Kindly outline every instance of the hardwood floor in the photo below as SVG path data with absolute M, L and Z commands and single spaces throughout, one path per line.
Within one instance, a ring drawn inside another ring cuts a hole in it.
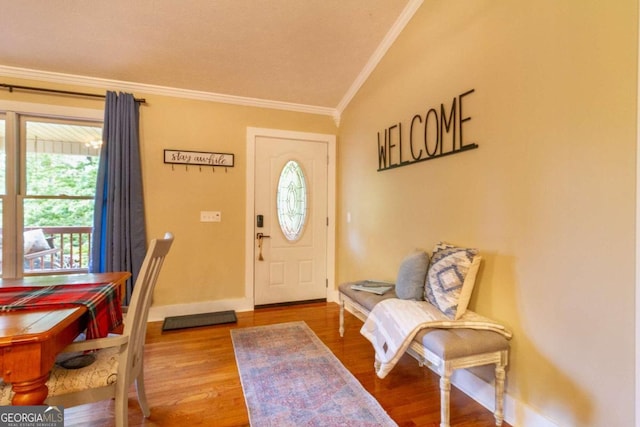
M 262 309 L 256 311 L 237 313 L 238 323 L 162 332 L 160 321 L 148 324 L 145 360 L 145 379 L 151 416 L 148 420 L 142 416 L 133 388 L 130 393 L 129 406 L 129 425 L 133 427 L 144 426 L 247 426 L 249 422 L 229 331 L 238 328 L 300 320 L 304 320 L 400 426 L 438 426 L 440 418 L 439 393 L 439 377 L 427 368 L 420 368 L 414 358 L 406 355 L 384 380 L 377 378 L 373 369 L 373 351 L 371 345 L 359 332 L 362 322 L 349 313 L 345 314 L 345 337 L 341 339 L 338 332 L 339 308 L 336 303 L 314 303 L 302 305 Z M 495 426 L 493 414 L 452 386 L 451 399 L 451 426 Z M 111 426 L 114 422 L 114 405 L 112 400 L 65 409 L 65 426 Z

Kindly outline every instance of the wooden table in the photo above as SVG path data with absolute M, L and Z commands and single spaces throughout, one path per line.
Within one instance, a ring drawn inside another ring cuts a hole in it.
M 19 279 L 0 279 L 0 287 L 33 286 L 47 286 L 63 284 L 103 283 L 111 282 L 112 283 L 119 283 L 121 286 L 122 295 L 124 295 L 126 281 L 132 274 L 128 272 L 108 272 L 106 273 L 88 273 L 57 275 L 44 275 L 30 276 Z
M 49 393 L 45 384 L 55 361 L 56 356 L 86 328 L 87 320 L 85 315 L 87 311 L 86 307 L 80 306 L 75 308 L 69 308 L 33 311 L 16 311 L 0 313 L 0 372 L 4 381 L 12 384 L 15 395 L 12 401 L 13 405 L 38 405 L 43 403 Z M 29 286 L 47 286 L 63 284 L 102 283 L 110 282 L 120 284 L 122 291 L 131 273 L 125 272 L 96 273 L 48 276 L 31 276 L 21 279 L 0 279 L 0 287 Z

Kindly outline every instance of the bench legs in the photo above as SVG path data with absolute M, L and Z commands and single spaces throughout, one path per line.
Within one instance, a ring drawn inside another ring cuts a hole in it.
M 496 364 L 495 373 L 495 408 L 494 415 L 496 422 L 496 426 L 501 426 L 503 422 L 504 416 L 504 398 L 505 372 L 505 368 L 504 361 L 500 363 Z
M 487 365 L 495 363 L 495 407 L 494 414 L 496 427 L 502 426 L 504 417 L 504 394 L 506 373 L 505 368 L 508 362 L 508 349 L 498 353 L 474 355 L 468 357 L 480 357 L 480 360 L 474 360 L 470 365 L 468 361 L 461 364 L 461 360 L 454 361 L 450 360 L 444 361 L 433 361 L 436 371 L 440 377 L 441 422 L 440 427 L 450 427 L 450 401 L 451 379 L 452 374 L 455 369 L 466 368 L 477 366 Z M 349 311 L 362 321 L 366 319 L 368 312 L 367 310 L 342 294 L 339 294 L 339 333 L 342 338 L 346 329 L 344 324 L 345 320 L 344 312 L 346 307 L 345 300 L 349 305 Z M 409 353 L 418 360 L 419 366 L 423 367 L 431 364 L 427 356 L 421 351 L 417 350 Z M 381 363 L 374 359 L 374 368 L 377 373 Z M 489 360 L 485 359 L 489 356 Z
M 440 379 L 440 388 L 441 400 L 440 404 L 441 408 L 441 420 L 440 427 L 450 427 L 449 420 L 450 422 L 450 397 L 451 383 L 450 379 L 452 372 L 452 368 L 446 367 L 443 372 Z
M 504 391 L 506 372 L 505 374 L 506 352 L 504 353 L 502 362 L 496 363 L 495 372 L 495 408 L 494 413 L 495 421 L 495 425 L 499 427 L 502 425 L 504 418 Z M 445 364 L 445 366 L 441 374 L 440 383 L 441 403 L 441 422 L 440 427 L 450 427 L 450 399 L 451 383 L 450 379 L 453 371 L 453 369 Z
M 496 363 L 495 372 L 495 409 L 494 411 L 495 425 L 499 427 L 503 424 L 504 416 L 504 390 L 506 374 L 505 372 L 506 360 L 506 352 L 503 353 L 502 361 Z M 440 427 L 450 427 L 450 397 L 451 383 L 450 379 L 453 371 L 453 369 L 445 364 L 444 368 L 441 374 L 440 382 L 441 404 L 441 422 Z
M 344 315 L 345 305 L 344 301 L 341 297 L 340 299 L 339 322 L 339 331 L 340 337 L 344 337 L 344 333 L 345 329 L 344 328 Z

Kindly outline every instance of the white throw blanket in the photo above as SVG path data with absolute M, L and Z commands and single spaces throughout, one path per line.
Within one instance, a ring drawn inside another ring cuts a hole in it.
M 382 301 L 375 305 L 361 329 L 361 334 L 367 338 L 373 345 L 378 368 L 376 372 L 379 378 L 384 378 L 402 356 L 417 333 L 424 328 L 468 328 L 494 331 L 503 334 L 506 338 L 511 338 L 511 333 L 503 326 L 468 310 L 459 320 L 451 320 L 427 301 L 416 301 L 391 298 Z

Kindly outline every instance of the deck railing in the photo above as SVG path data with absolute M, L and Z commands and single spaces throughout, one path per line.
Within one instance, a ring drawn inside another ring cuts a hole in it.
M 25 255 L 24 270 L 24 274 L 55 273 L 64 273 L 87 272 L 89 265 L 91 242 L 92 227 L 27 227 L 24 231 L 38 229 L 42 229 L 51 249 L 37 252 Z

